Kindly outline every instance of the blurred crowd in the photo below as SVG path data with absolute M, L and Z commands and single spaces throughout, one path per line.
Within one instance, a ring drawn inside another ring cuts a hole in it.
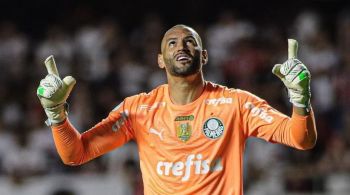
M 155 14 L 149 14 L 144 17 L 139 25 L 127 30 L 113 18 L 99 18 L 90 23 L 84 23 L 68 29 L 64 24 L 49 24 L 44 37 L 34 38 L 24 32 L 13 21 L 1 21 L 0 26 L 0 112 L 0 177 L 17 186 L 26 185 L 29 179 L 55 175 L 88 175 L 101 174 L 123 178 L 125 190 L 123 194 L 142 194 L 142 189 L 136 144 L 131 142 L 121 148 L 79 167 L 67 167 L 61 162 L 55 149 L 50 130 L 44 123 L 46 116 L 36 96 L 36 89 L 40 80 L 47 74 L 43 62 L 49 55 L 54 54 L 61 77 L 72 74 L 77 80 L 77 84 L 73 91 L 69 100 L 70 108 L 69 118 L 78 130 L 83 132 L 107 116 L 109 112 L 127 96 L 149 91 L 155 87 L 166 82 L 164 70 L 158 68 L 157 61 L 161 39 L 165 30 L 175 24 L 168 24 Z M 277 194 L 311 192 L 338 194 L 350 191 L 350 108 L 350 31 L 350 12 L 340 12 L 331 27 L 326 25 L 322 14 L 310 11 L 300 12 L 294 19 L 293 26 L 287 29 L 281 27 L 273 23 L 258 24 L 251 20 L 239 17 L 236 13 L 226 11 L 220 13 L 213 23 L 204 24 L 189 24 L 200 34 L 209 53 L 209 63 L 204 67 L 205 79 L 234 88 L 247 90 L 265 99 L 274 107 L 286 114 L 291 114 L 291 107 L 281 81 L 270 72 L 274 64 L 284 62 L 287 58 L 287 38 L 292 37 L 299 41 L 299 59 L 309 67 L 312 75 L 312 103 L 315 113 L 318 132 L 318 139 L 316 147 L 309 151 L 299 151 L 280 145 L 267 143 L 257 139 L 249 139 L 246 148 L 244 177 L 246 194 Z

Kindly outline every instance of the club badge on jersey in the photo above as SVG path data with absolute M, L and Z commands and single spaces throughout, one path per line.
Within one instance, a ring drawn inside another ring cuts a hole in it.
M 192 129 L 191 125 L 187 122 L 188 123 L 181 123 L 176 126 L 177 137 L 182 141 L 185 142 L 187 142 L 190 138 L 192 134 Z
M 211 139 L 216 139 L 220 137 L 223 134 L 224 130 L 224 126 L 221 120 L 213 117 L 206 120 L 203 125 L 203 129 L 202 130 L 205 136 Z
M 195 117 L 193 116 L 195 115 L 186 115 L 184 116 L 177 116 L 174 121 L 175 121 L 175 126 L 177 137 L 183 142 L 187 142 L 190 138 L 192 134 L 192 127 L 190 123 L 190 121 L 193 121 Z

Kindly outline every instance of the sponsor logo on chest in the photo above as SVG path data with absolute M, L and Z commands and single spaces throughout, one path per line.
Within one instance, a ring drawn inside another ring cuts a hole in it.
M 145 104 L 139 105 L 139 110 L 141 110 L 150 111 L 155 110 L 162 107 L 165 107 L 166 103 L 167 102 L 157 102 L 151 105 Z
M 149 133 L 157 135 L 160 139 L 161 140 L 163 141 L 164 139 L 163 135 L 164 129 L 161 129 L 159 132 L 157 129 L 151 128 L 149 129 Z
M 212 160 L 206 159 L 202 159 L 204 155 L 200 154 L 189 154 L 186 159 L 185 162 L 181 161 L 174 162 L 162 161 L 158 161 L 156 169 L 158 175 L 181 177 L 181 181 L 185 182 L 190 180 L 192 174 L 197 175 L 202 175 L 207 174 L 210 172 L 218 171 L 222 171 L 223 169 L 222 158 L 217 158 L 211 161 Z
M 228 104 L 232 104 L 233 101 L 232 98 L 229 98 L 222 97 L 218 98 L 208 99 L 205 100 L 205 104 L 209 105 L 218 106 L 216 105 Z

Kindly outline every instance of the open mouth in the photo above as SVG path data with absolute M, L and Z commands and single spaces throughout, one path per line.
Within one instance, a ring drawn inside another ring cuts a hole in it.
M 176 57 L 176 61 L 190 61 L 192 59 L 191 56 L 187 55 L 189 54 L 182 53 L 180 55 L 179 53 Z

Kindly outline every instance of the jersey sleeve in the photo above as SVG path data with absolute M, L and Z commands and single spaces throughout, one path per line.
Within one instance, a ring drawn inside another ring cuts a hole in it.
M 312 136 L 316 132 L 316 128 L 314 124 L 314 120 L 313 113 L 310 114 L 310 116 L 300 116 L 294 113 L 291 118 L 273 108 L 264 100 L 248 92 L 244 91 L 239 91 L 239 96 L 240 110 L 242 119 L 242 123 L 244 134 L 247 137 L 251 136 L 261 138 L 269 142 L 275 143 L 279 143 L 283 144 L 299 149 L 308 149 L 307 143 L 309 138 L 308 136 Z
M 53 126 L 52 129 L 54 139 L 57 150 L 63 162 L 69 165 L 79 165 L 108 152 L 122 145 L 132 139 L 134 139 L 134 133 L 130 116 L 133 115 L 130 100 L 125 99 L 121 104 L 111 111 L 107 117 L 90 129 L 81 134 L 73 126 L 68 119 L 62 124 L 57 126 Z

